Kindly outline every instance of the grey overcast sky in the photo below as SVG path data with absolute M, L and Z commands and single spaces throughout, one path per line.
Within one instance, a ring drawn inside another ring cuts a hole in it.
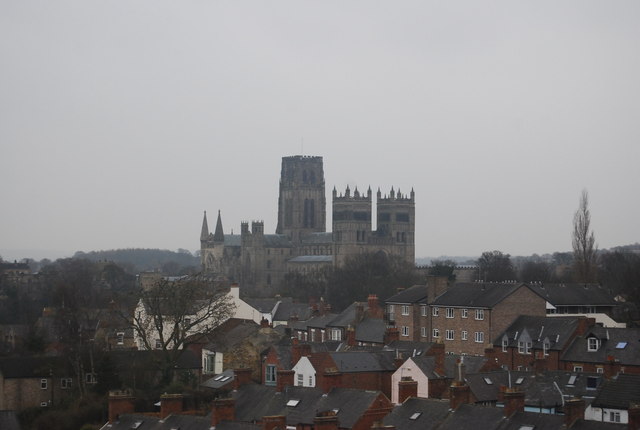
M 640 241 L 640 1 L 592 1 L 343 1 L 140 0 L 136 1 L 0 0 L 0 256 L 8 258 L 70 256 L 73 252 L 132 247 L 197 250 L 203 211 L 207 210 L 211 226 L 220 208 L 226 233 L 239 232 L 241 220 L 263 219 L 267 233 L 275 230 L 281 156 L 302 154 L 323 156 L 329 208 L 331 188 L 416 190 L 416 256 L 475 255 L 494 248 L 516 256 L 570 250 L 572 221 L 582 188 L 589 190 L 593 229 L 601 249 Z

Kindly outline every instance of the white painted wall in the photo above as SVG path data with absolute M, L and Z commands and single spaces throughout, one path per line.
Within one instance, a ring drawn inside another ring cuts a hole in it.
M 391 400 L 394 404 L 398 404 L 398 384 L 401 380 L 402 377 L 411 377 L 413 380 L 418 382 L 418 387 L 417 391 L 418 397 L 425 398 L 429 398 L 428 387 L 428 378 L 413 361 L 412 358 L 408 358 L 392 375 L 391 380 Z
M 292 370 L 295 372 L 294 377 L 294 385 L 299 386 L 300 376 L 302 376 L 302 386 L 307 387 L 315 387 L 316 383 L 316 371 L 309 359 L 305 355 L 298 360 L 298 362 L 293 366 Z

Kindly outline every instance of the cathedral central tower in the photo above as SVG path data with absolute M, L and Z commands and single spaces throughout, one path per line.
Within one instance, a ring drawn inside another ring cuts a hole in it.
M 279 187 L 277 234 L 284 234 L 290 237 L 293 243 L 299 243 L 304 236 L 310 233 L 326 231 L 326 207 L 325 184 L 323 168 L 323 159 L 319 156 L 291 156 L 282 158 L 281 177 Z

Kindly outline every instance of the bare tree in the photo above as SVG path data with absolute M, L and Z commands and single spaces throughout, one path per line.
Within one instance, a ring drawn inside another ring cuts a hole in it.
M 581 196 L 578 210 L 574 213 L 573 225 L 572 242 L 574 257 L 574 275 L 577 282 L 594 282 L 596 278 L 596 258 L 597 246 L 595 242 L 594 234 L 590 226 L 590 212 L 588 206 L 588 192 L 583 190 Z
M 485 281 L 496 282 L 506 281 L 515 279 L 515 272 L 509 254 L 505 254 L 498 250 L 488 251 L 482 253 L 481 257 L 476 261 L 479 268 L 481 279 Z
M 171 372 L 184 350 L 194 341 L 197 336 L 208 335 L 223 322 L 233 315 L 234 305 L 227 291 L 213 286 L 211 282 L 197 276 L 172 280 L 162 279 L 151 288 L 141 291 L 139 301 L 133 316 L 132 325 L 138 341 L 145 350 L 162 350 L 158 366 L 162 373 L 164 383 L 169 383 L 171 379 Z

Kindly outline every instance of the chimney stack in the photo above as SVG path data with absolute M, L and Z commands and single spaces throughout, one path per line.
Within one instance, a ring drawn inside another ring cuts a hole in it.
M 264 416 L 262 420 L 263 426 L 263 430 L 272 430 L 276 429 L 285 430 L 286 428 L 286 417 L 283 415 L 278 415 L 276 416 Z
M 413 380 L 411 377 L 402 377 L 398 384 L 398 404 L 402 404 L 407 398 L 412 397 L 417 397 L 418 387 L 418 382 Z
M 425 356 L 434 356 L 434 362 L 435 366 L 434 371 L 440 376 L 445 376 L 445 343 L 441 340 L 437 340 L 426 353 Z
M 294 380 L 295 370 L 277 370 L 276 385 L 276 391 L 282 393 L 286 387 L 294 385 Z
M 585 406 L 585 401 L 580 398 L 573 398 L 565 402 L 564 408 L 565 420 L 565 424 L 567 428 L 571 427 L 577 419 L 581 419 L 584 418 Z
M 507 418 L 511 416 L 517 412 L 524 412 L 525 402 L 525 392 L 514 388 L 509 388 L 505 387 L 503 392 L 502 388 L 504 387 L 500 387 L 502 393 L 504 397 L 504 416 Z
M 384 341 L 385 345 L 387 345 L 394 341 L 399 341 L 399 330 L 395 327 L 387 327 L 387 328 L 384 335 Z
M 124 391 L 110 391 L 108 399 L 108 421 L 112 424 L 117 421 L 121 414 L 126 414 L 133 413 L 135 409 L 135 397 L 133 397 L 130 391 L 126 390 Z
M 383 317 L 383 310 L 380 306 L 378 296 L 374 294 L 368 295 L 368 301 L 369 315 L 371 318 L 382 319 Z
M 336 368 L 331 368 L 329 369 L 325 369 L 322 380 L 322 389 L 324 393 L 328 393 L 333 388 L 339 388 L 341 385 L 341 375 Z
M 218 425 L 221 421 L 233 421 L 235 418 L 235 399 L 231 398 L 226 398 L 224 399 L 218 399 L 214 400 L 212 414 L 212 421 L 211 425 L 214 426 Z
M 183 394 L 168 394 L 164 393 L 166 394 L 161 395 L 160 401 L 161 403 L 160 418 L 163 419 L 172 414 L 180 414 L 183 410 Z
M 460 405 L 465 404 L 470 402 L 470 387 L 464 382 L 454 381 L 450 388 L 450 408 L 455 411 Z
M 301 357 L 311 355 L 311 345 L 307 343 L 301 343 L 296 341 L 292 345 L 291 358 L 293 366 L 298 362 Z
M 356 344 L 355 328 L 348 326 L 346 330 L 346 341 L 347 345 L 351 346 L 355 346 Z
M 331 410 L 327 411 L 321 412 L 314 417 L 314 430 L 338 430 L 338 418 L 336 413 Z
M 247 384 L 251 382 L 252 369 L 248 368 L 240 368 L 238 369 L 234 369 L 234 381 L 233 386 L 235 391 L 242 386 Z

